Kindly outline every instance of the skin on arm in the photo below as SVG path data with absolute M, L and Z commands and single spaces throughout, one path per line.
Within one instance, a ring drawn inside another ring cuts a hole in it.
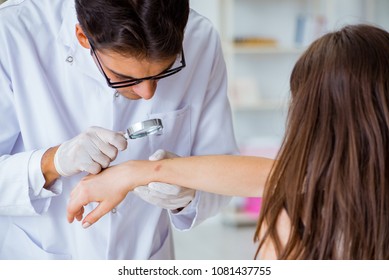
M 279 216 L 277 222 L 277 231 L 279 235 L 281 246 L 285 246 L 289 238 L 291 226 L 291 222 L 286 210 L 282 210 L 282 211 Z M 270 239 L 268 238 L 264 243 L 259 253 L 259 259 L 264 260 L 278 260 L 277 256 L 274 242 Z M 259 234 L 260 237 L 262 237 L 267 229 L 266 225 L 264 225 Z
M 274 161 L 270 159 L 257 157 L 245 156 L 215 155 L 217 156 L 195 156 L 188 158 L 177 158 L 158 161 L 153 173 L 155 177 L 153 181 L 159 181 L 167 183 L 181 185 L 190 188 L 224 195 L 248 197 L 258 197 L 262 196 L 264 186 Z
M 95 222 L 119 204 L 129 192 L 138 186 L 146 185 L 151 182 L 162 182 L 214 193 L 233 196 L 262 196 L 264 186 L 274 161 L 266 158 L 242 156 L 216 155 L 214 156 L 196 156 L 184 158 L 175 158 L 156 161 L 130 161 L 108 168 L 96 175 L 89 175 L 82 179 L 72 192 L 68 206 L 67 217 L 69 222 L 73 222 L 74 219 L 81 220 L 83 216 L 83 207 L 91 202 L 99 202 L 98 206 L 84 218 L 83 225 L 87 226 Z
M 43 155 L 41 161 L 41 167 L 42 173 L 45 179 L 45 183 L 44 188 L 49 189 L 56 179 L 58 179 L 60 175 L 59 174 L 56 169 L 54 163 L 54 158 L 55 154 L 58 149 L 59 145 L 55 147 L 49 148 Z

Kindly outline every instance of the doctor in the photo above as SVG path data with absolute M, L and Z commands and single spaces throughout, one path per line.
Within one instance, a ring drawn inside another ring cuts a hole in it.
M 229 198 L 204 192 L 189 190 L 178 186 L 150 184 L 129 195 L 94 227 L 77 223 L 69 224 L 66 218 L 66 206 L 72 188 L 88 173 L 97 174 L 105 167 L 133 159 L 144 159 L 159 160 L 160 156 L 152 154 L 159 149 L 165 150 L 164 157 L 210 154 L 237 154 L 233 131 L 229 104 L 226 94 L 226 71 L 218 36 L 210 22 L 189 8 L 189 1 L 179 0 L 110 1 L 96 0 L 8 0 L 0 9 L 0 224 L 0 259 L 174 259 L 171 225 L 180 230 L 188 230 L 216 213 L 229 202 Z M 121 132 L 134 123 L 152 118 L 160 118 L 164 126 L 164 133 L 127 142 Z M 91 205 L 86 207 L 86 213 L 96 206 Z

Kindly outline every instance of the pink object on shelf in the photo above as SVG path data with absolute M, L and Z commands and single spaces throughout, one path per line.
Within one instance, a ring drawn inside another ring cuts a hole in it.
M 243 211 L 247 213 L 250 213 L 258 215 L 260 211 L 261 205 L 261 198 L 251 197 L 245 199 L 243 207 Z
M 253 138 L 248 140 L 244 143 L 241 143 L 240 147 L 240 151 L 241 155 L 258 156 L 265 157 L 273 159 L 277 156 L 279 150 L 280 144 L 280 139 L 270 138 Z M 254 217 L 258 217 L 261 207 L 262 198 L 254 197 L 250 197 L 244 199 L 242 207 L 242 212 L 250 216 Z

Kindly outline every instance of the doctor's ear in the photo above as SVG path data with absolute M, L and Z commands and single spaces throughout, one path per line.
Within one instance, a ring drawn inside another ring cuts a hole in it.
M 75 31 L 77 39 L 81 46 L 82 46 L 87 49 L 90 49 L 90 46 L 89 41 L 81 27 L 80 24 L 76 24 L 76 31 Z

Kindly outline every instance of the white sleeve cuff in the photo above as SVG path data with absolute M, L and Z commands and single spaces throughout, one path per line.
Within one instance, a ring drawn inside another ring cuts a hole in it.
M 49 188 L 51 189 L 46 189 L 43 187 L 45 183 L 45 179 L 42 173 L 41 166 L 41 162 L 43 155 L 46 151 L 46 149 L 42 150 L 37 150 L 33 152 L 30 158 L 28 166 L 29 193 L 31 202 L 37 213 L 41 213 L 46 211 L 49 206 L 51 201 L 51 197 L 57 196 L 62 193 L 62 180 L 58 180 Z
M 197 215 L 198 202 L 199 202 L 201 196 L 201 192 L 200 191 L 196 191 L 196 193 L 195 197 L 184 209 L 179 212 L 176 213 L 172 211 L 169 211 L 169 213 L 170 219 L 175 229 L 182 231 L 185 231 L 191 229 L 195 224 L 196 219 Z

